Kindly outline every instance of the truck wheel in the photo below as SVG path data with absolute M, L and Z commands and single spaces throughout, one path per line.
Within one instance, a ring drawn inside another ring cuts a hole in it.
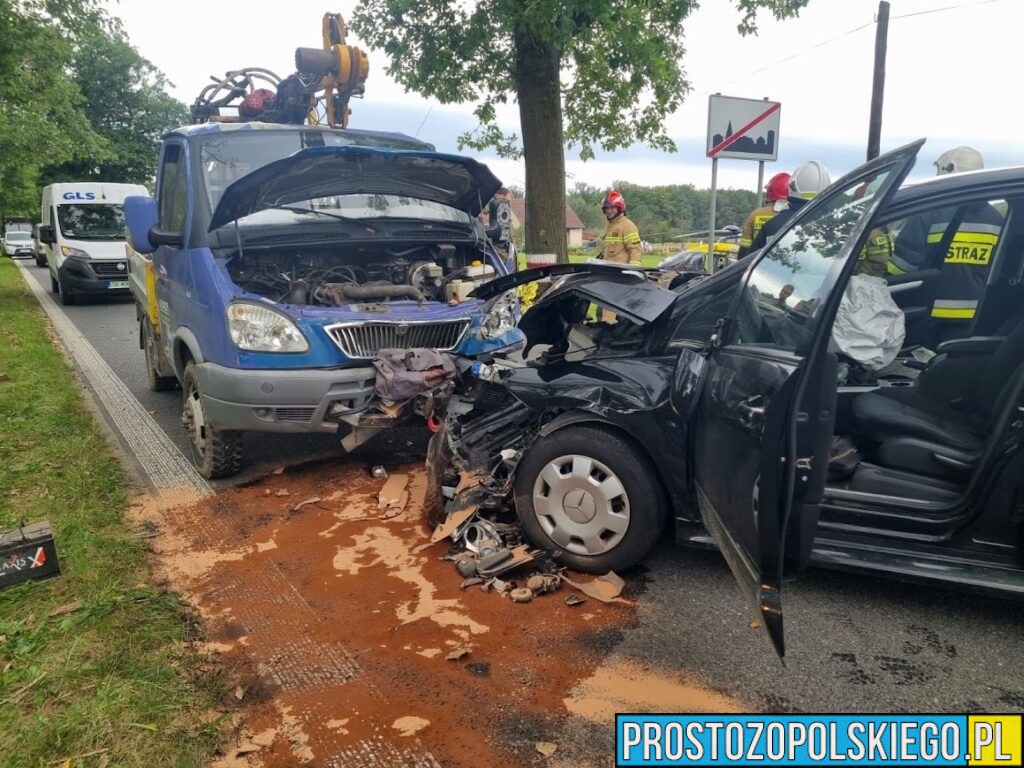
M 45 257 L 37 254 L 35 256 L 35 262 L 37 267 L 45 267 L 47 264 Z
M 158 367 L 159 353 L 156 347 L 156 341 L 151 323 L 145 318 L 140 321 L 140 331 L 145 358 L 148 385 L 150 390 L 155 392 L 168 391 L 177 386 L 177 379 L 173 376 L 163 376 L 159 374 Z
M 63 282 L 58 278 L 57 283 L 60 303 L 65 306 L 69 306 L 75 304 L 75 297 Z
M 186 366 L 182 385 L 184 394 L 183 403 L 182 422 L 188 434 L 195 464 L 200 474 L 207 479 L 229 477 L 240 471 L 242 462 L 241 433 L 218 429 L 208 424 L 201 397 L 195 363 L 189 362 Z
M 55 278 L 52 273 L 50 274 L 51 292 L 54 294 L 59 294 L 59 284 L 56 278 Z
M 514 490 L 517 515 L 525 533 L 534 545 L 556 553 L 555 558 L 579 571 L 597 573 L 626 569 L 640 562 L 653 548 L 662 532 L 666 516 L 665 492 L 647 457 L 629 441 L 613 431 L 586 426 L 564 428 L 536 441 L 517 467 Z

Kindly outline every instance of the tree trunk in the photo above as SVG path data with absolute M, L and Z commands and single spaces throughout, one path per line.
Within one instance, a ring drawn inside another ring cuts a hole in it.
M 565 167 L 560 82 L 560 52 L 552 46 L 533 40 L 520 33 L 516 40 L 516 80 L 525 162 L 526 254 L 554 253 L 560 263 L 567 263 L 565 201 Z

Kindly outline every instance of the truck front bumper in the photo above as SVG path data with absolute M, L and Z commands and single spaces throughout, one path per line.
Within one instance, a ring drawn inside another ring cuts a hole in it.
M 206 417 L 213 426 L 228 430 L 290 433 L 335 433 L 340 423 L 354 425 L 373 397 L 376 372 L 373 367 L 329 369 L 299 369 L 251 370 L 230 368 L 208 362 L 197 364 L 199 387 Z

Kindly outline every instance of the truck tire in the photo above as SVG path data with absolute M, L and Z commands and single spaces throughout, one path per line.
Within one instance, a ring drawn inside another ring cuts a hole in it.
M 182 422 L 188 435 L 196 468 L 204 478 L 213 479 L 228 477 L 238 473 L 242 465 L 242 456 L 241 433 L 216 428 L 206 423 L 206 418 L 200 392 L 196 364 L 190 361 L 186 366 L 182 383 L 183 393 Z
M 144 316 L 140 321 L 140 340 L 144 351 L 148 386 L 151 391 L 157 392 L 168 391 L 176 387 L 178 383 L 175 376 L 163 376 L 159 373 L 157 363 L 159 359 L 159 353 L 156 348 L 156 341 L 151 323 Z
M 51 291 L 54 295 L 59 294 L 59 284 L 56 278 L 50 272 L 50 277 Z
M 59 279 L 59 276 L 57 281 L 59 297 L 61 305 L 66 306 L 74 305 L 75 301 L 75 297 Z
M 45 256 L 39 254 L 35 254 L 34 259 L 35 257 L 35 262 L 37 267 L 46 267 L 47 265 Z
M 514 490 L 516 512 L 525 535 L 534 545 L 555 553 L 556 559 L 579 571 L 597 573 L 626 569 L 640 562 L 656 544 L 663 530 L 667 514 L 666 494 L 649 458 L 630 441 L 614 431 L 590 426 L 573 426 L 560 429 L 534 443 L 516 468 Z

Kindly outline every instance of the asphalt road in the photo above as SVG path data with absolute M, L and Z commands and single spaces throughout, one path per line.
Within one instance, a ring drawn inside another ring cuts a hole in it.
M 749 614 L 721 557 L 715 552 L 685 549 L 666 544 L 641 568 L 627 575 L 638 606 L 635 627 L 600 640 L 609 655 L 634 660 L 651 669 L 679 673 L 743 701 L 751 708 L 774 711 L 840 711 L 845 712 L 1024 711 L 1024 611 L 1019 603 L 878 579 L 816 570 L 786 588 L 784 597 L 787 649 L 786 666 L 779 663 L 761 629 L 748 626 Z M 133 306 L 128 299 L 64 308 L 73 321 L 177 445 L 189 452 L 179 420 L 180 392 L 156 393 L 148 392 Z M 326 454 L 341 454 L 333 437 L 285 438 L 252 435 L 245 445 L 250 463 L 296 463 Z M 424 443 L 422 430 L 406 430 L 370 445 L 354 459 L 371 463 L 380 455 L 394 461 L 396 452 L 419 456 Z M 589 734 L 597 746 L 612 739 L 608 728 Z M 31 266 L 29 273 L 48 289 L 47 271 Z

